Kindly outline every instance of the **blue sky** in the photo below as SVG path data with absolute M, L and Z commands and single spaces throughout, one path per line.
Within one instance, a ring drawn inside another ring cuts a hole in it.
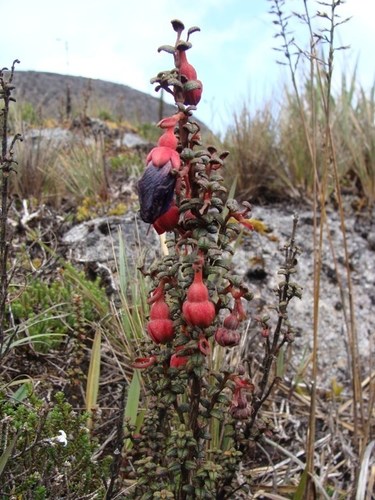
M 18 0 L 13 2 L 0 0 L 2 24 L 0 32 L 0 66 L 9 66 L 15 57 L 21 60 L 19 69 L 65 73 L 126 84 L 139 90 L 156 95 L 149 81 L 158 71 L 173 68 L 172 55 L 157 52 L 157 47 L 163 44 L 173 44 L 175 35 L 170 24 L 170 19 L 179 18 L 187 27 L 198 25 L 202 32 L 192 34 L 193 49 L 189 51 L 189 60 L 193 63 L 204 86 L 204 94 L 196 115 L 217 131 L 224 131 L 232 119 L 233 112 L 239 110 L 244 101 L 253 109 L 270 100 L 276 103 L 282 96 L 281 89 L 288 76 L 284 68 L 276 64 L 277 54 L 272 48 L 278 43 L 273 37 L 275 30 L 269 10 L 271 4 L 266 0 L 191 0 L 184 2 L 173 0 L 135 0 L 131 2 L 122 0 Z M 336 70 L 339 77 L 343 68 L 350 75 L 358 58 L 358 79 L 366 89 L 373 84 L 375 76 L 375 32 L 374 28 L 375 0 L 348 0 L 338 11 L 344 17 L 354 16 L 351 21 L 339 29 L 338 44 L 352 45 L 350 50 L 338 53 Z M 287 0 L 286 7 L 301 12 L 303 0 Z M 309 0 L 312 12 L 324 9 L 314 0 Z M 296 32 L 303 45 L 303 35 L 299 26 Z

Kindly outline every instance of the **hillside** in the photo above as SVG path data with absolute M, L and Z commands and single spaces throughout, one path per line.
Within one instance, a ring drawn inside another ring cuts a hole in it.
M 27 71 L 17 71 L 13 80 L 16 86 L 15 96 L 19 103 L 31 103 L 40 115 L 45 118 L 60 118 L 66 116 L 67 102 L 67 89 L 69 89 L 71 101 L 71 111 L 74 116 L 86 109 L 89 114 L 97 114 L 101 112 L 110 113 L 117 119 L 121 118 L 134 123 L 147 123 L 159 121 L 161 103 L 160 99 L 134 89 L 128 86 L 96 79 L 92 79 L 45 72 Z M 163 103 L 162 116 L 174 113 L 176 108 L 172 105 Z

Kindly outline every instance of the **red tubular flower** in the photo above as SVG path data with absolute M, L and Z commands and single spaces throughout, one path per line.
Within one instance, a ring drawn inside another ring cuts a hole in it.
M 164 232 L 173 230 L 177 226 L 179 219 L 179 209 L 173 202 L 171 207 L 161 216 L 154 221 L 153 226 L 159 235 L 164 233 Z
M 236 312 L 232 312 L 225 318 L 223 323 L 224 327 L 230 330 L 235 330 L 239 327 L 240 321 Z
M 202 275 L 202 270 L 200 267 L 195 273 L 193 282 L 190 286 L 187 292 L 187 296 L 182 308 L 184 318 L 190 325 L 206 328 L 212 324 L 216 315 L 215 305 L 209 300 L 209 295 L 207 287 L 203 282 Z
M 254 385 L 249 381 L 241 378 L 237 375 L 235 375 L 230 378 L 235 382 L 235 387 L 231 404 L 230 412 L 233 417 L 239 419 L 246 419 L 251 415 L 252 411 L 251 407 L 248 403 L 247 398 L 245 391 L 254 391 Z
M 141 178 L 138 183 L 138 189 L 140 205 L 140 213 L 141 217 L 144 222 L 152 223 L 163 214 L 168 211 L 172 203 L 176 181 L 176 174 L 172 172 L 179 169 L 181 164 L 180 157 L 176 150 L 178 141 L 174 133 L 174 129 L 178 122 L 183 119 L 184 114 L 180 112 L 170 117 L 166 118 L 160 121 L 158 126 L 166 130 L 159 139 L 157 146 L 151 150 L 147 157 L 147 166 Z
M 178 50 L 178 54 L 177 67 L 179 69 L 180 75 L 184 77 L 187 80 L 196 80 L 197 78 L 197 74 L 195 68 L 189 63 L 187 59 L 186 50 Z
M 147 326 L 147 330 L 151 338 L 155 343 L 160 344 L 164 344 L 171 341 L 174 337 L 174 331 L 173 322 L 170 318 L 170 312 L 169 308 L 164 299 L 164 295 L 159 298 L 152 304 L 150 314 L 150 320 Z
M 187 59 L 186 50 L 181 49 L 177 51 L 176 65 L 179 70 L 180 75 L 184 84 L 183 92 L 184 96 L 184 105 L 197 105 L 200 101 L 203 89 L 203 85 L 201 81 L 197 79 L 197 73 L 194 67 L 189 63 Z

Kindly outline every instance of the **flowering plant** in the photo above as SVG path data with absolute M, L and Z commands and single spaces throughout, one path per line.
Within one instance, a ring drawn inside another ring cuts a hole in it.
M 256 415 L 268 389 L 268 378 L 275 355 L 288 338 L 275 329 L 274 341 L 265 358 L 267 373 L 259 390 L 239 363 L 236 369 L 226 364 L 226 350 L 240 345 L 244 321 L 248 318 L 247 305 L 253 295 L 231 269 L 232 242 L 243 229 L 253 230 L 249 217 L 250 205 L 245 202 L 241 208 L 236 201 L 228 198 L 221 173 L 227 153 L 210 146 L 203 148 L 199 125 L 191 116 L 202 95 L 203 87 L 192 64 L 188 62 L 187 53 L 191 46 L 189 36 L 200 28 L 189 28 L 186 41 L 181 38 L 185 29 L 182 21 L 172 20 L 172 26 L 177 35 L 175 46 L 165 45 L 158 49 L 173 54 L 175 68 L 160 73 L 151 81 L 174 96 L 176 107 L 175 115 L 162 119 L 158 124 L 163 132 L 155 148 L 148 154 L 145 170 L 139 182 L 140 215 L 144 222 L 150 223 L 159 234 L 168 233 L 168 253 L 147 271 L 154 284 L 149 296 L 150 318 L 146 328 L 149 340 L 146 350 L 133 363 L 133 368 L 145 370 L 147 408 L 142 425 L 137 429 L 129 424 L 126 438 L 134 445 L 128 449 L 124 460 L 127 477 L 135 479 L 128 498 L 230 498 L 236 487 L 235 480 L 242 454 L 246 446 L 244 440 L 262 432 L 253 430 Z M 260 320 L 262 332 L 269 327 L 267 318 Z

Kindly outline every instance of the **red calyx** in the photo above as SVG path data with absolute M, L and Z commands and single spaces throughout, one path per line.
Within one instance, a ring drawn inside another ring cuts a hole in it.
M 152 304 L 150 314 L 150 320 L 147 326 L 148 333 L 153 341 L 158 344 L 164 344 L 171 341 L 174 337 L 174 331 L 173 322 L 170 318 L 170 313 L 169 308 L 164 299 L 164 296 L 162 296 Z
M 173 149 L 167 146 L 158 146 L 153 148 L 147 156 L 146 160 L 147 162 L 147 166 L 151 166 L 150 163 L 154 167 L 159 168 L 164 167 L 170 161 L 170 168 L 179 169 L 181 162 L 179 154 Z
M 188 62 L 187 58 L 186 51 L 182 50 L 179 50 L 178 53 L 179 59 L 178 64 L 178 68 L 181 76 L 185 77 L 187 81 L 188 80 L 196 80 L 197 78 L 197 74 L 195 68 Z
M 203 90 L 203 85 L 201 81 L 199 80 L 191 80 L 187 82 L 186 86 L 188 86 L 190 82 L 195 83 L 193 84 L 197 84 L 200 86 L 197 88 L 193 88 L 189 90 L 185 90 L 184 95 L 184 104 L 187 105 L 191 105 L 195 106 L 200 102 Z
M 208 290 L 202 279 L 202 271 L 200 268 L 195 274 L 193 282 L 188 289 L 187 296 L 182 308 L 184 318 L 190 325 L 205 328 L 211 325 L 215 318 L 216 314 L 215 306 L 209 299 L 209 295 Z
M 160 147 L 167 147 L 172 149 L 175 150 L 177 146 L 178 142 L 177 138 L 174 133 L 174 128 L 167 128 L 163 134 L 161 136 L 158 141 L 157 145 Z
M 164 232 L 173 230 L 177 226 L 179 219 L 179 210 L 177 206 L 173 204 L 166 213 L 165 213 L 154 221 L 153 226 L 159 235 L 164 233 Z

